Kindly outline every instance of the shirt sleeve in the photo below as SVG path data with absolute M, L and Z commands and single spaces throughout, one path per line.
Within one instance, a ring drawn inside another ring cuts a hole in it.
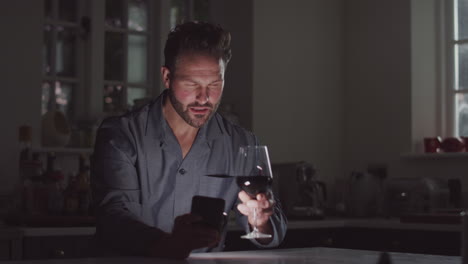
M 148 250 L 148 246 L 168 234 L 145 223 L 141 220 L 142 209 L 140 199 L 141 192 L 136 167 L 135 169 L 136 151 L 131 141 L 131 136 L 123 129 L 118 120 L 108 121 L 103 122 L 98 132 L 92 160 L 91 177 L 96 219 L 96 234 L 97 242 L 104 251 L 117 252 L 121 255 L 145 255 Z

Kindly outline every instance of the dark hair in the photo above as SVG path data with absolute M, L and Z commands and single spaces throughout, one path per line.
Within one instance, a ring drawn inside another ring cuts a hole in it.
M 205 22 L 185 22 L 185 23 L 177 25 L 168 35 L 164 50 L 165 61 L 165 65 L 170 71 L 174 71 L 177 58 L 180 54 L 187 52 L 206 54 L 214 57 L 218 59 L 220 58 L 225 62 L 226 66 L 231 57 L 231 52 L 230 43 L 231 37 L 229 32 L 224 30 L 221 26 Z

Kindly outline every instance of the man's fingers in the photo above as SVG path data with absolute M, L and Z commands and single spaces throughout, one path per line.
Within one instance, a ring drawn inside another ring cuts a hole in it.
M 268 217 L 272 215 L 273 215 L 273 208 L 271 207 L 267 208 L 266 208 L 262 210 L 262 214 L 267 215 Z
M 257 195 L 256 198 L 259 203 L 259 208 L 265 208 L 274 207 L 275 201 L 271 194 L 265 194 L 261 193 Z
M 253 199 L 244 191 L 240 191 L 238 195 L 239 199 L 243 202 L 241 203 L 244 203 L 248 201 Z
M 253 199 L 244 191 L 240 191 L 242 192 L 239 192 L 238 196 L 242 203 L 251 208 L 255 208 L 266 209 L 270 208 L 274 206 L 274 200 L 269 198 L 269 195 L 263 194 L 258 194 L 255 198 L 257 199 Z
M 237 208 L 241 214 L 248 216 L 250 214 L 251 210 L 247 205 L 243 204 L 238 204 Z
M 263 199 L 261 200 L 250 200 L 245 203 L 248 207 L 252 208 L 267 209 L 273 207 L 271 201 L 269 200 Z
M 253 208 L 257 208 L 260 209 L 256 212 L 260 214 L 266 214 L 264 215 L 271 216 L 273 213 L 273 207 L 266 207 L 262 208 L 262 207 L 251 206 L 247 205 L 250 204 L 250 200 L 247 204 L 238 204 L 237 208 L 241 214 L 248 216 L 249 215 L 252 213 Z M 252 201 L 255 202 L 257 201 Z
M 261 200 L 266 199 L 266 195 L 262 193 L 260 193 L 256 195 L 256 199 L 259 200 Z

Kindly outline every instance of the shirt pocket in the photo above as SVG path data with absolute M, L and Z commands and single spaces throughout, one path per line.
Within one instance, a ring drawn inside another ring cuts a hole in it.
M 199 195 L 217 198 L 221 198 L 225 199 L 228 191 L 232 189 L 232 185 L 235 184 L 235 178 L 222 178 L 205 176 L 201 176 L 199 182 Z

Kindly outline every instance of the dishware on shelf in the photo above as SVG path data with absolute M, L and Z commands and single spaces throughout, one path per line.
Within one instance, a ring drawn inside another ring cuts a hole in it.
M 427 137 L 423 139 L 424 143 L 424 152 L 427 153 L 436 153 L 440 151 L 441 145 L 442 140 L 441 137 Z
M 465 150 L 465 145 L 463 141 L 460 138 L 456 137 L 449 137 L 447 138 L 446 138 L 441 142 L 440 147 L 444 152 L 460 152 Z
M 47 147 L 65 147 L 68 143 L 70 138 L 71 132 L 70 126 L 66 117 L 65 114 L 60 111 L 56 110 L 52 110 L 45 113 L 42 118 L 42 146 Z

